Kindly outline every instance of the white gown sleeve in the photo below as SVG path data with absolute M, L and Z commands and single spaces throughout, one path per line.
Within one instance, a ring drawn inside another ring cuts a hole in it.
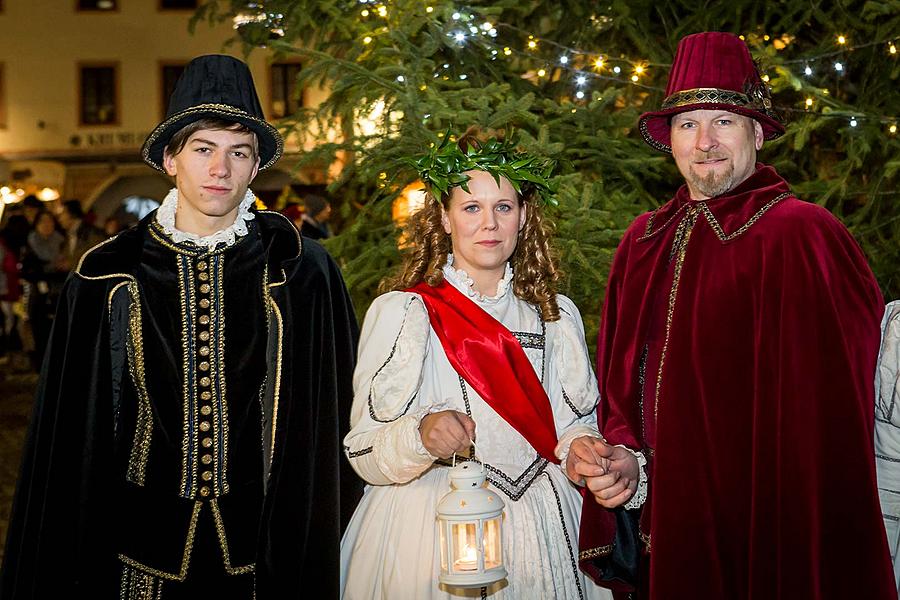
M 572 441 L 584 435 L 603 439 L 597 428 L 596 409 L 599 399 L 598 385 L 591 363 L 584 336 L 584 329 L 580 314 L 574 303 L 567 296 L 557 295 L 561 320 L 547 323 L 546 331 L 548 347 L 547 391 L 552 405 L 558 439 L 555 455 L 561 460 L 563 467 Z
M 900 580 L 900 509 L 900 300 L 887 305 L 882 324 L 882 341 L 878 359 L 875 384 L 875 448 L 878 489 L 891 558 L 894 566 L 895 584 Z
M 345 454 L 356 472 L 367 482 L 376 486 L 409 482 L 431 466 L 435 458 L 429 454 L 422 444 L 418 428 L 421 418 L 427 414 L 443 408 L 420 397 L 418 392 L 422 382 L 425 361 L 428 351 L 430 325 L 427 312 L 419 296 L 405 292 L 391 292 L 377 298 L 368 310 L 362 327 L 357 364 L 353 377 L 354 399 L 351 414 L 351 429 L 344 440 Z

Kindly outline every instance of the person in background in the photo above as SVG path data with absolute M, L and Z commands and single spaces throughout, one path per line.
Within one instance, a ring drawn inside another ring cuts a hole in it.
M 302 223 L 300 227 L 300 231 L 303 236 L 313 239 L 326 239 L 332 236 L 327 223 L 331 214 L 331 204 L 323 197 L 316 195 L 308 195 L 303 198 L 303 205 L 305 209 L 301 217 Z
M 22 277 L 28 284 L 27 312 L 33 343 L 31 358 L 35 370 L 39 370 L 43 358 L 60 294 L 67 272 L 62 262 L 63 246 L 65 238 L 58 228 L 56 220 L 49 211 L 43 210 L 36 217 L 33 230 L 29 233 L 26 247 L 22 260 Z
M 106 239 L 103 232 L 86 221 L 83 209 L 79 200 L 70 199 L 63 202 L 61 210 L 58 217 L 60 225 L 65 235 L 65 241 L 60 261 L 60 267 L 65 270 L 71 270 L 76 267 L 81 257 L 93 246 Z

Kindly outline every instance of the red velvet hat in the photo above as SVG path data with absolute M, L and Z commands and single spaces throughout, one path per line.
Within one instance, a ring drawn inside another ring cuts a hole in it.
M 784 133 L 784 129 L 773 109 L 768 88 L 761 79 L 747 47 L 741 39 L 733 34 L 721 32 L 705 32 L 687 36 L 681 40 L 678 46 L 666 89 L 666 97 L 659 111 L 643 113 L 639 120 L 640 132 L 648 144 L 661 151 L 670 152 L 670 119 L 674 114 L 701 109 L 721 109 L 756 119 L 762 126 L 765 140 L 775 139 Z

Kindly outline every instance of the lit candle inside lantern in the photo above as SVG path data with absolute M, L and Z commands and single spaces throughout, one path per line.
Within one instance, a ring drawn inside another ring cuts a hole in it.
M 478 565 L 478 559 L 476 549 L 466 544 L 464 556 L 454 562 L 454 565 L 457 570 L 470 571 L 476 570 Z

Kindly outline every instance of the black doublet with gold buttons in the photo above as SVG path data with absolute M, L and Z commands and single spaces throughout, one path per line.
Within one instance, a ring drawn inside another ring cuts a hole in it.
M 67 284 L 42 379 L 12 521 L 0 592 L 4 598 L 35 598 L 75 591 L 93 597 L 129 597 L 128 586 L 143 593 L 149 586 L 176 585 L 190 576 L 192 560 L 213 555 L 229 575 L 256 574 L 256 598 L 297 597 L 316 589 L 325 597 L 337 594 L 339 539 L 362 488 L 339 454 L 348 427 L 357 331 L 355 317 L 337 267 L 320 246 L 301 237 L 282 215 L 259 212 L 243 238 L 213 251 L 172 241 L 150 215 L 136 227 L 89 252 Z
M 202 551 L 221 555 L 225 571 L 231 575 L 254 571 L 257 524 L 252 516 L 260 514 L 263 496 L 262 448 L 263 424 L 260 394 L 266 378 L 267 298 L 265 255 L 260 237 L 251 233 L 213 251 L 189 243 L 175 244 L 155 221 L 148 226 L 137 283 L 140 291 L 140 328 L 129 327 L 129 348 L 142 347 L 143 353 L 128 352 L 131 385 L 123 388 L 122 407 L 137 407 L 136 414 L 123 413 L 125 431 L 134 430 L 124 484 L 131 506 L 143 507 L 140 518 L 124 519 L 121 559 L 126 565 L 164 580 L 182 581 L 188 574 L 192 554 Z M 198 540 L 195 536 L 198 518 L 213 518 L 219 540 Z M 125 285 L 111 294 L 112 304 L 120 293 L 131 301 Z

